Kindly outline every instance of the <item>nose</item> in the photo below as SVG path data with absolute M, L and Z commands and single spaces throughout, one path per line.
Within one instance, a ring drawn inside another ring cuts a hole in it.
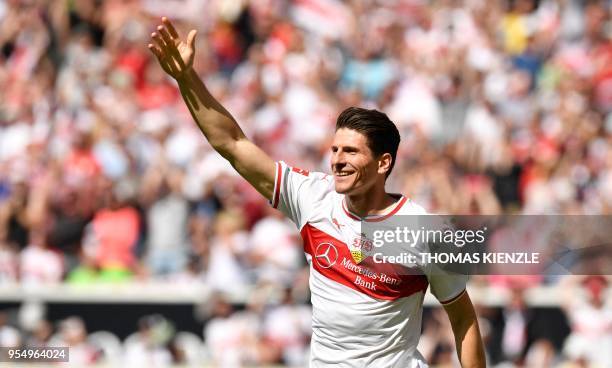
M 331 157 L 331 162 L 332 170 L 337 171 L 341 169 L 345 166 L 346 162 L 345 161 L 345 155 L 339 150 L 335 152 L 332 152 Z

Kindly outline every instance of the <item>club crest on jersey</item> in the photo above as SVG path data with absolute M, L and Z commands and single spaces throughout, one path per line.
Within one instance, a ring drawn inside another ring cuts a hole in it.
M 373 247 L 373 242 L 366 237 L 364 233 L 361 233 L 359 237 L 353 238 L 349 245 L 351 255 L 354 261 L 358 264 L 360 263 L 370 255 Z

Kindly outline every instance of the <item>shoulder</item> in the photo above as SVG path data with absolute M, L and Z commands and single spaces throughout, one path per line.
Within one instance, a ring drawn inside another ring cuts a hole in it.
M 320 172 L 312 171 L 289 165 L 282 161 L 278 161 L 277 164 L 279 179 L 283 180 L 284 179 L 299 183 L 308 186 L 314 186 L 323 188 L 332 187 L 333 183 L 333 179 L 330 175 Z
M 401 208 L 397 213 L 397 215 L 428 215 L 430 214 L 426 209 L 409 198 L 405 197 L 403 197 L 407 199 L 406 200 L 404 204 Z
M 321 172 L 313 171 L 294 166 L 288 164 L 283 161 L 278 161 L 277 164 L 282 171 L 292 175 L 296 175 L 300 176 L 304 179 L 317 180 L 332 181 L 333 178 L 329 175 Z
M 290 166 L 281 160 L 276 163 L 276 173 L 273 203 L 274 208 L 278 204 L 280 197 L 284 198 L 290 202 L 298 201 L 312 201 L 323 197 L 334 189 L 333 184 L 333 178 L 329 175 L 319 172 L 313 172 L 298 167 Z

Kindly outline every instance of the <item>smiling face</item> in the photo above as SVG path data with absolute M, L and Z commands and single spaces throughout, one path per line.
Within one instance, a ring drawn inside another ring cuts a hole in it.
M 390 154 L 385 154 L 380 157 L 375 157 L 368 145 L 366 136 L 354 130 L 345 128 L 341 128 L 336 131 L 331 148 L 332 153 L 331 158 L 331 167 L 335 182 L 335 189 L 338 193 L 345 194 L 363 194 L 379 182 L 384 185 L 385 173 L 389 169 L 390 158 Z

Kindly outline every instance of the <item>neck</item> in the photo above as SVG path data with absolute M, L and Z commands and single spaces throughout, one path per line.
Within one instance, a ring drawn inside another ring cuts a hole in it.
M 388 207 L 395 203 L 396 199 L 387 193 L 385 191 L 384 186 L 374 186 L 371 190 L 362 194 L 348 195 L 345 196 L 346 203 L 348 210 L 360 217 L 365 217 L 369 215 L 382 215 L 387 211 Z

